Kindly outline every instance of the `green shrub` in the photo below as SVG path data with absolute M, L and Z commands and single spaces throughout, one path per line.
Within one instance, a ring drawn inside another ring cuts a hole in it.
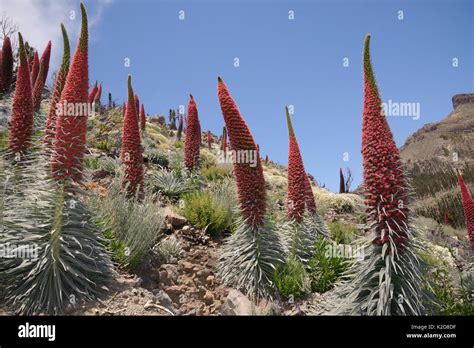
M 97 157 L 90 156 L 86 156 L 84 159 L 84 163 L 85 167 L 91 169 L 95 169 L 93 170 L 99 169 L 100 165 L 100 159 Z
M 97 221 L 105 230 L 104 235 L 110 242 L 110 248 L 113 254 L 113 257 L 122 267 L 133 270 L 140 264 L 143 258 L 149 251 L 159 236 L 160 230 L 164 222 L 164 218 L 160 204 L 153 195 L 146 195 L 141 201 L 136 199 L 130 198 L 121 190 L 121 179 L 119 175 L 112 183 L 106 197 L 95 199 L 96 209 L 99 213 Z
M 7 148 L 8 144 L 8 133 L 6 132 L 0 132 L 0 150 L 3 150 Z
M 311 291 L 311 280 L 302 263 L 291 257 L 286 263 L 277 267 L 274 273 L 274 283 L 280 294 L 284 298 L 288 300 L 292 300 L 303 297 L 303 296 Z
M 328 224 L 329 230 L 330 228 L 331 235 L 335 242 L 339 244 L 350 244 L 355 238 L 358 232 L 358 228 L 352 225 L 340 222 L 341 221 L 335 221 Z
M 182 149 L 183 147 L 183 142 L 181 141 L 175 141 L 174 143 L 174 147 L 178 149 Z
M 222 181 L 224 178 L 233 176 L 232 175 L 232 168 L 228 166 L 225 166 L 220 165 L 216 166 L 212 166 L 206 167 L 202 169 L 201 174 L 205 181 L 211 181 L 213 182 L 218 181 Z
M 315 245 L 315 254 L 309 261 L 311 284 L 312 290 L 320 293 L 324 293 L 332 288 L 334 284 L 349 267 L 349 263 L 343 257 L 336 257 L 327 253 L 327 249 L 331 247 L 332 243 L 326 239 L 320 238 Z
M 200 229 L 205 229 L 209 234 L 214 235 L 218 234 L 224 231 L 230 231 L 232 220 L 232 214 L 225 206 L 214 200 L 210 192 L 206 191 L 200 191 L 185 195 L 183 199 L 183 215 L 195 226 Z

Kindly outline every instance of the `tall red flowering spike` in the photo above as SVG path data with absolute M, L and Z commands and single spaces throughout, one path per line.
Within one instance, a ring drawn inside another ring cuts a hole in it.
M 207 139 L 208 149 L 211 150 L 212 140 L 211 134 L 210 130 L 208 130 L 207 135 Z
M 305 188 L 305 205 L 308 212 L 312 214 L 316 213 L 317 209 L 316 207 L 315 198 L 311 187 L 311 183 L 308 175 L 306 173 Z
M 11 124 L 9 138 L 9 147 L 12 152 L 23 154 L 29 147 L 31 143 L 31 138 L 33 131 L 34 107 L 33 103 L 30 76 L 29 67 L 26 58 L 26 54 L 24 49 L 23 38 L 19 32 L 19 52 L 20 60 L 16 78 L 16 87 L 13 100 L 11 119 Z
M 49 69 L 50 60 L 51 52 L 51 41 L 49 41 L 45 49 L 42 54 L 40 61 L 40 66 L 42 63 L 43 67 L 43 78 L 42 82 L 43 88 L 46 82 Z
M 102 83 L 98 86 L 97 90 L 96 95 L 95 93 L 94 100 L 95 102 L 100 104 L 101 97 L 102 91 Z
M 93 86 L 88 95 L 88 103 L 91 104 L 95 101 L 95 97 L 97 93 L 98 89 L 97 81 Z
M 137 118 L 139 113 L 140 108 L 140 104 L 139 99 L 137 94 L 134 95 L 134 100 L 135 104 L 134 105 L 135 107 Z
M 34 86 L 37 77 L 39 72 L 40 64 L 38 53 L 39 52 L 35 51 L 34 54 L 31 72 L 31 85 Z
M 46 121 L 44 141 L 47 146 L 51 146 L 51 145 L 56 133 L 56 124 L 57 118 L 56 105 L 60 100 L 61 94 L 65 84 L 70 62 L 70 46 L 68 37 L 67 32 L 65 26 L 61 23 L 61 27 L 63 38 L 63 53 L 61 65 L 57 73 L 51 98 L 51 102 L 48 117 Z
M 379 236 L 374 242 L 380 244 L 387 242 L 389 238 L 389 230 L 394 231 L 393 238 L 396 243 L 402 243 L 406 236 L 403 227 L 408 224 L 407 192 L 405 178 L 402 168 L 398 149 L 395 143 L 385 116 L 382 111 L 381 100 L 370 61 L 370 35 L 366 35 L 364 50 L 364 95 L 362 141 L 362 150 L 364 173 L 365 199 L 369 216 L 369 221 L 374 222 Z
M 190 99 L 188 105 L 186 123 L 185 141 L 184 148 L 184 163 L 187 169 L 191 170 L 195 168 L 199 165 L 200 150 L 201 138 L 201 131 L 197 107 L 194 99 L 192 95 L 190 95 Z
M 222 79 L 218 76 L 218 96 L 226 127 L 230 142 L 230 148 L 234 151 L 253 151 L 257 160 L 255 167 L 250 163 L 233 163 L 238 192 L 238 196 L 243 218 L 248 226 L 259 226 L 263 224 L 266 207 L 266 195 L 265 184 L 262 165 L 255 141 L 246 123 L 242 117 L 238 108 L 231 96 L 226 85 Z
M 141 104 L 140 115 L 140 126 L 141 130 L 145 130 L 146 124 L 146 116 L 144 106 L 144 104 Z
M 226 155 L 227 147 L 227 131 L 225 125 L 223 128 L 222 140 L 221 151 L 223 151 L 224 155 Z
M 69 69 L 64 88 L 61 94 L 59 110 L 63 111 L 58 115 L 55 142 L 55 152 L 52 157 L 52 171 L 54 176 L 58 179 L 71 178 L 76 181 L 81 179 L 82 160 L 84 156 L 86 146 L 87 118 L 90 108 L 88 101 L 88 88 L 89 84 L 88 65 L 88 26 L 86 10 L 83 3 L 81 3 L 82 22 L 80 35 L 77 47 Z
M 7 36 L 5 36 L 3 41 L 1 53 L 1 65 L 0 63 L 1 68 L 0 77 L 1 75 L 0 82 L 0 93 L 4 93 L 9 91 L 12 82 L 13 76 L 13 53 L 10 38 Z
M 33 87 L 33 99 L 34 109 L 37 113 L 39 111 L 41 104 L 42 95 L 43 87 L 44 67 L 43 62 L 41 62 L 36 81 Z
M 121 161 L 125 166 L 125 175 L 123 185 L 127 187 L 128 193 L 131 195 L 135 195 L 138 191 L 142 191 L 144 178 L 143 158 L 140 140 L 139 126 L 137 120 L 138 118 L 135 106 L 135 100 L 131 82 L 131 77 L 129 74 L 128 79 L 128 98 L 126 112 L 123 125 L 122 136 Z
M 268 163 L 269 159 L 268 155 L 266 155 L 265 158 L 265 163 Z
M 345 180 L 342 170 L 342 168 L 341 167 L 339 172 L 340 178 L 340 184 L 339 193 L 345 193 L 346 191 L 345 184 Z
M 287 198 L 288 210 L 288 217 L 297 221 L 302 219 L 305 209 L 306 185 L 306 174 L 302 158 L 292 125 L 288 107 L 285 108 L 289 135 L 288 171 L 288 194 Z
M 464 213 L 466 228 L 467 228 L 471 246 L 471 248 L 474 252 L 474 200 L 470 194 L 468 189 L 461 175 L 458 172 L 458 182 L 461 190 L 461 194 L 462 202 Z

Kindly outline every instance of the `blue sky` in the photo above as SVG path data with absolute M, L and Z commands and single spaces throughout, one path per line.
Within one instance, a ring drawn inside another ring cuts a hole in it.
M 307 169 L 316 179 L 334 191 L 338 189 L 338 168 L 350 166 L 355 178 L 354 187 L 361 183 L 362 165 L 360 153 L 362 97 L 362 77 L 361 60 L 364 35 L 370 31 L 373 63 L 382 98 L 400 102 L 415 102 L 420 104 L 421 117 L 417 121 L 410 117 L 388 117 L 398 145 L 402 145 L 408 136 L 425 124 L 443 119 L 452 109 L 451 98 L 454 94 L 474 91 L 474 10 L 472 1 L 453 0 L 433 1 L 408 0 L 398 1 L 290 1 L 250 0 L 229 1 L 91 0 L 84 2 L 91 13 L 100 13 L 91 29 L 90 56 L 90 79 L 103 81 L 105 97 L 109 91 L 120 104 L 126 96 L 126 76 L 131 73 L 133 85 L 148 113 L 167 115 L 168 109 L 187 104 L 189 92 L 193 94 L 197 102 L 202 129 L 219 134 L 224 123 L 217 98 L 217 75 L 223 76 L 263 154 L 282 164 L 287 164 L 288 141 L 284 110 L 285 105 L 294 105 L 293 123 Z M 65 23 L 77 34 L 78 21 Z M 185 20 L 179 20 L 179 10 L 185 10 Z M 124 58 L 130 58 L 131 67 L 124 67 Z M 287 19 L 289 10 L 294 10 L 294 20 Z M 344 152 L 349 152 L 349 162 L 342 161 Z M 349 58 L 349 67 L 343 67 L 344 57 Z M 233 67 L 236 56 L 240 61 L 240 67 Z M 452 66 L 453 58 L 458 58 L 458 68 Z M 399 10 L 403 11 L 404 20 L 398 20 Z

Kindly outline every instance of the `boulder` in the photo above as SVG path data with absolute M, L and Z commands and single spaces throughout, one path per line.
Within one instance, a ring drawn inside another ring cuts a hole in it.
M 179 215 L 172 211 L 170 207 L 166 207 L 164 213 L 166 222 L 170 224 L 175 230 L 179 229 L 184 226 L 187 222 L 186 218 Z
M 253 309 L 254 307 L 251 301 L 244 294 L 237 290 L 233 289 L 229 291 L 228 295 L 225 300 L 221 307 L 221 314 L 230 316 L 241 315 L 252 315 L 254 311 Z

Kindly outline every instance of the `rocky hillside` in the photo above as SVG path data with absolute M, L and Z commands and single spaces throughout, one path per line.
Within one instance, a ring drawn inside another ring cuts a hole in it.
M 474 189 L 474 94 L 459 94 L 452 97 L 453 110 L 447 117 L 438 122 L 427 124 L 410 136 L 400 150 L 401 155 L 409 172 L 412 176 L 414 189 L 418 198 L 417 203 L 418 212 L 430 217 L 442 222 L 446 212 L 452 225 L 459 227 L 464 225 L 454 168 L 462 171 L 465 180 L 470 188 Z

